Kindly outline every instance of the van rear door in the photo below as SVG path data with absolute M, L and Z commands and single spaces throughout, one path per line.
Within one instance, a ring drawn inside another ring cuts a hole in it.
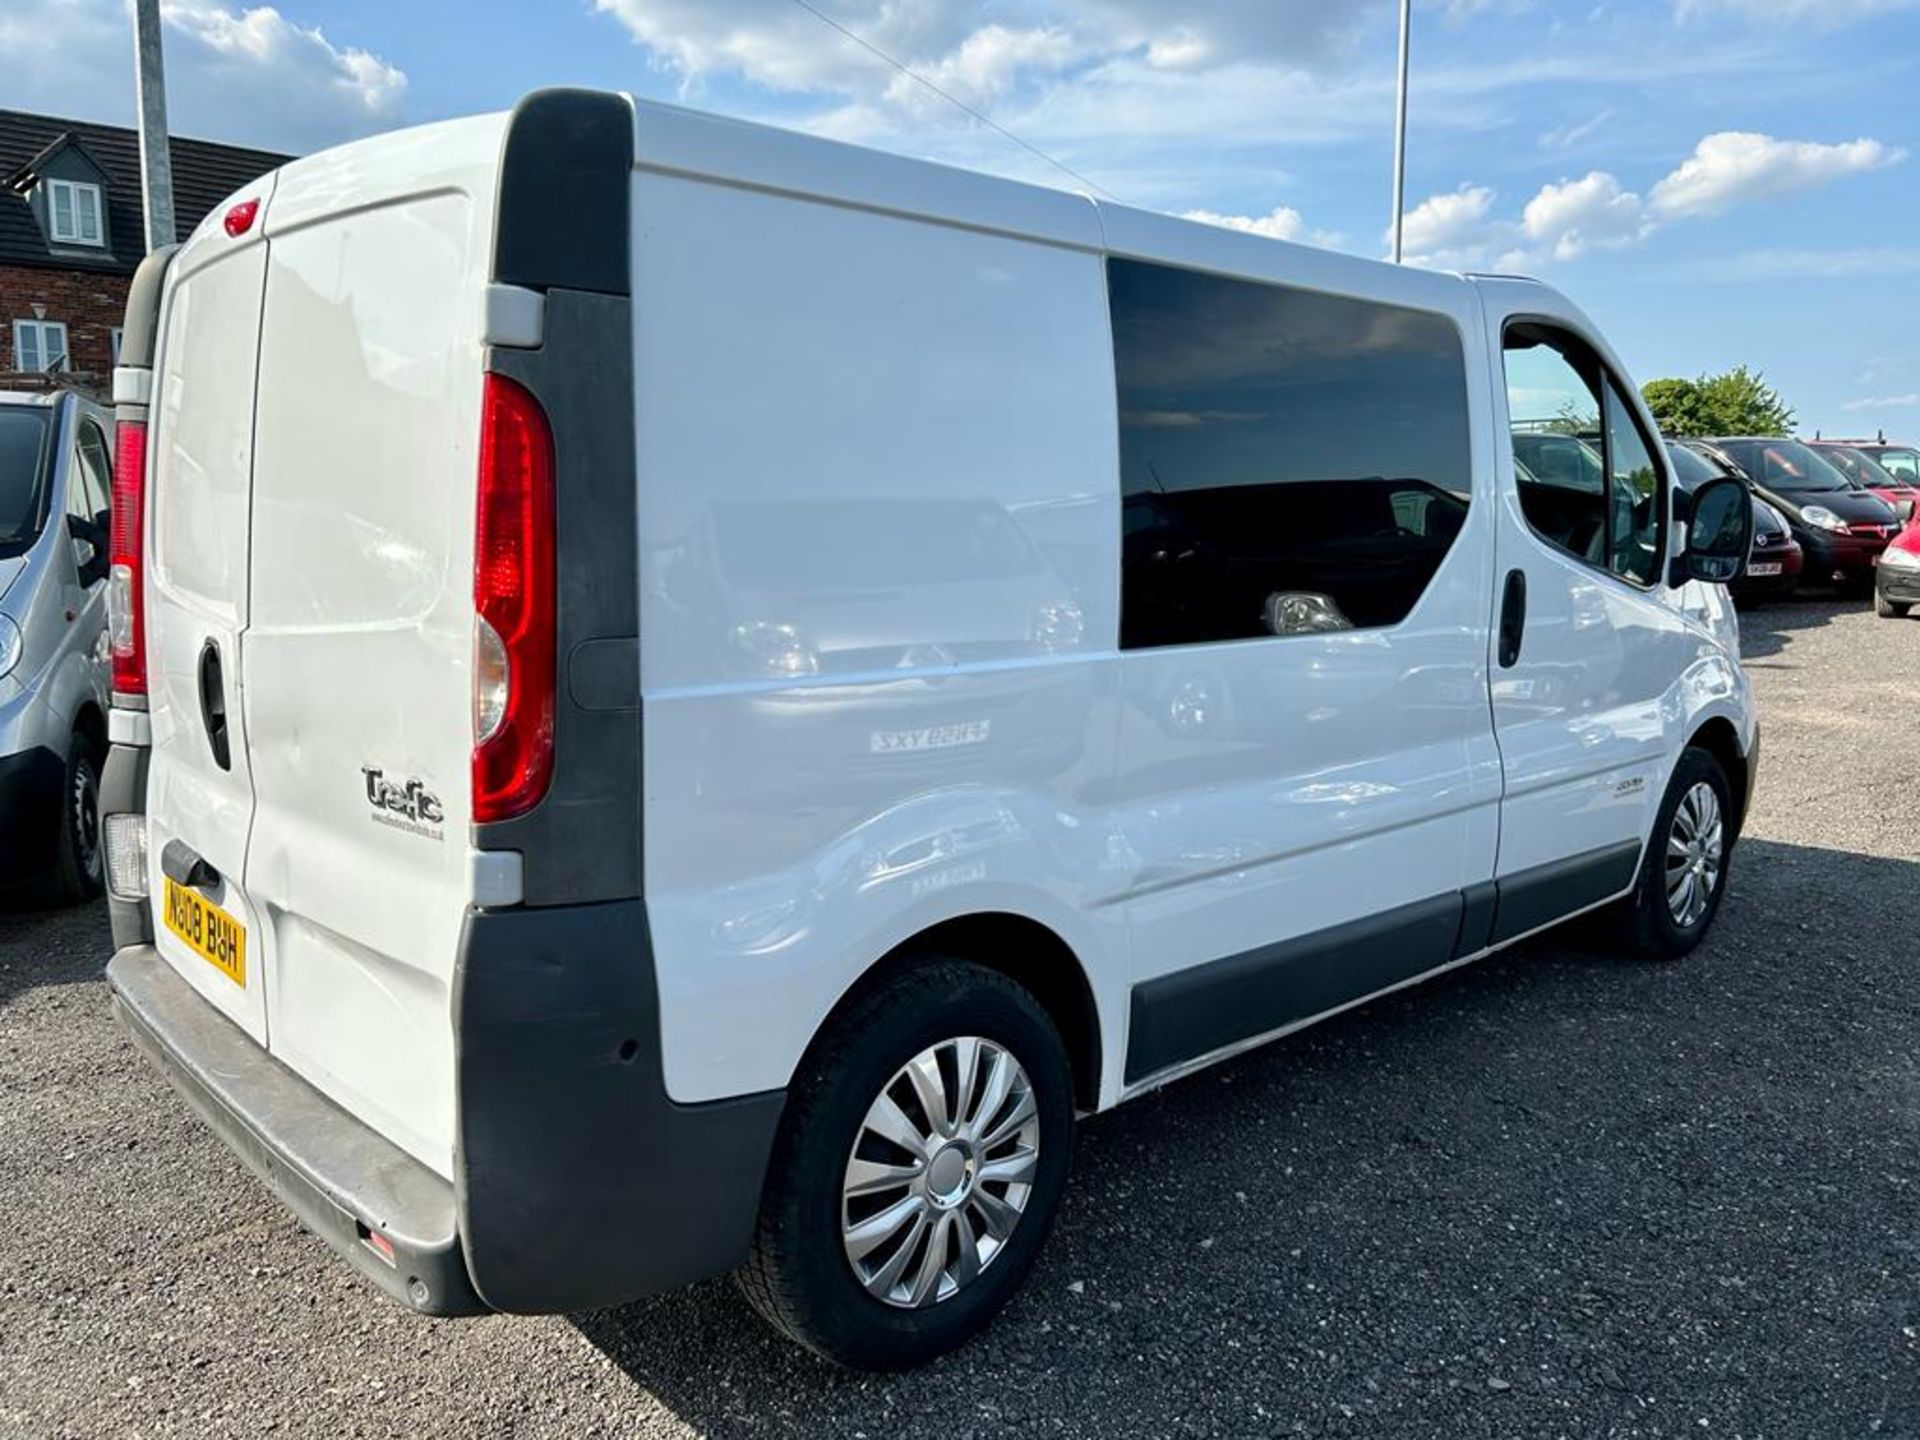
M 252 562 L 254 603 L 247 641 L 250 759 L 259 795 L 245 881 L 270 925 L 269 1029 L 274 1056 L 364 1122 L 443 1175 L 452 1176 L 454 1119 L 452 988 L 468 904 L 519 898 L 479 888 L 470 832 L 474 539 L 483 370 L 483 304 L 491 261 L 493 202 L 505 116 L 437 125 L 326 152 L 286 167 L 274 200 L 259 364 Z
M 259 225 L 235 238 L 217 223 L 204 227 L 184 245 L 172 266 L 154 394 L 148 505 L 147 674 L 152 743 L 148 785 L 149 848 L 157 949 L 200 994 L 262 1044 L 267 1042 L 264 959 L 258 941 L 262 922 L 241 888 L 254 803 L 243 699 L 242 641 L 249 619 L 249 553 L 256 361 L 266 261 Z M 274 183 L 270 175 L 248 190 L 251 198 L 267 199 Z

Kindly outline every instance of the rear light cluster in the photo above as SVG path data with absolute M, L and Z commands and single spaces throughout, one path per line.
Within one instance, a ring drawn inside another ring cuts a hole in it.
M 144 517 L 147 428 L 145 422 L 123 421 L 117 427 L 111 492 L 110 563 L 107 604 L 113 690 L 117 695 L 145 696 L 148 689 L 145 658 L 142 541 Z
M 546 794 L 553 762 L 556 620 L 552 431 L 537 401 L 526 389 L 504 376 L 486 375 L 480 439 L 474 582 L 474 646 L 472 816 L 475 824 L 506 820 L 531 810 Z

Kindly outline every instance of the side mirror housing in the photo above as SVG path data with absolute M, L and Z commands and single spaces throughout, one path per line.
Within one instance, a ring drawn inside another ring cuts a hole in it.
M 1685 550 L 1674 560 L 1669 582 L 1677 586 L 1690 579 L 1725 584 L 1738 576 L 1747 559 L 1752 539 L 1752 499 L 1745 483 L 1727 477 L 1707 482 L 1692 493 Z

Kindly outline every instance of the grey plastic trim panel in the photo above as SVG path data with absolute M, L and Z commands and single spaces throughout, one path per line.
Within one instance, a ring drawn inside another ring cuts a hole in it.
M 1385 989 L 1448 962 L 1459 934 L 1464 897 L 1457 891 L 1304 936 L 1265 946 L 1144 982 L 1133 987 L 1125 1079 L 1129 1085 L 1154 1073 Z
M 634 155 L 634 116 L 631 104 L 618 94 L 580 89 L 556 88 L 532 92 L 512 112 L 502 152 L 493 273 L 494 281 L 534 289 L 565 288 L 625 296 L 630 293 L 629 202 Z
M 1633 884 L 1642 846 L 1636 840 L 1579 854 L 1556 862 L 1507 875 L 1497 880 L 1498 898 L 1491 943 L 1500 944 L 1549 925 L 1623 892 Z
M 451 1184 L 338 1107 L 272 1057 L 196 993 L 149 945 L 121 948 L 106 968 L 115 1013 L 134 1041 L 243 1163 L 316 1234 L 387 1294 L 416 1310 L 435 1315 L 477 1314 L 484 1308 L 473 1290 L 454 1228 L 454 1193 Z M 396 1262 L 389 1266 L 361 1237 L 375 1230 L 392 1244 Z
M 469 911 L 462 938 L 454 989 L 457 1117 L 456 1176 L 460 1230 L 476 1290 L 494 1308 L 523 1313 L 574 1311 L 625 1302 L 724 1273 L 746 1258 L 785 1096 L 779 1090 L 696 1105 L 678 1105 L 665 1091 L 657 986 L 645 910 L 638 901 L 540 910 Z
M 177 243 L 152 250 L 138 266 L 130 283 L 123 321 L 119 367 L 151 368 L 155 354 L 160 308 L 166 272 L 180 248 Z
M 538 349 L 493 348 L 487 352 L 487 368 L 524 386 L 543 407 L 554 440 L 557 616 L 553 775 L 547 796 L 523 817 L 472 827 L 476 850 L 518 850 L 524 855 L 523 898 L 530 907 L 638 898 L 642 885 L 641 711 L 637 663 L 610 676 L 601 659 L 609 650 L 638 652 L 639 594 L 631 303 L 626 297 L 553 289 L 546 298 L 546 343 Z
M 1128 1087 L 1282 1033 L 1474 959 L 1621 896 L 1633 883 L 1642 846 L 1628 841 L 1279 943 L 1260 947 L 1141 983 L 1133 989 L 1124 1082 Z

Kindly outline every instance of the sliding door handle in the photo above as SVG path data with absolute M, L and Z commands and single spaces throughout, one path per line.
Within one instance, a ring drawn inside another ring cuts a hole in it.
M 1508 572 L 1505 582 L 1499 628 L 1498 663 L 1501 668 L 1511 668 L 1520 659 L 1526 619 L 1526 579 L 1524 571 L 1516 568 Z

